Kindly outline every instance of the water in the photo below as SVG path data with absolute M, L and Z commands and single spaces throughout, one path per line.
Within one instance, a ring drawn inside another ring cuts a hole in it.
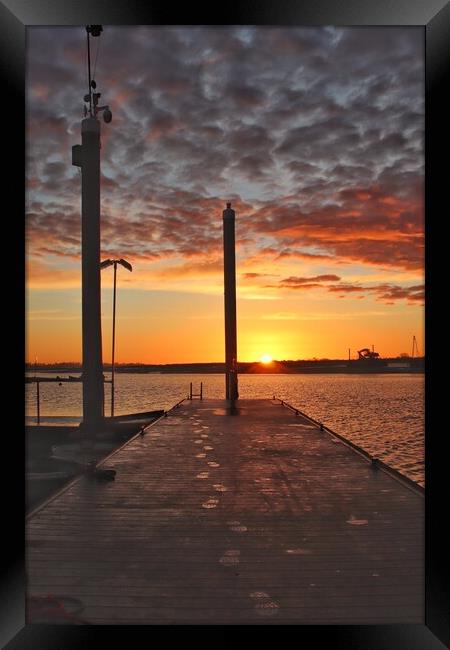
M 262 398 L 279 397 L 350 440 L 420 484 L 424 486 L 424 374 L 388 375 L 384 374 L 352 375 L 339 374 L 283 375 L 263 375 L 240 375 L 239 380 L 239 392 L 241 398 Z M 224 398 L 225 380 L 223 374 L 115 374 L 115 415 L 135 412 L 169 408 L 188 395 L 191 380 L 195 394 L 202 380 L 204 398 Z M 78 424 L 81 420 L 81 406 L 82 394 L 81 383 L 64 383 L 60 386 L 57 382 L 40 384 L 41 424 Z M 36 384 L 26 384 L 26 420 L 28 424 L 36 423 Z M 110 384 L 105 384 L 105 414 L 110 414 Z

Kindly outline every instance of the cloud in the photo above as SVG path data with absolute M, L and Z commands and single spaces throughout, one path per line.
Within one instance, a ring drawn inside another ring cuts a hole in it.
M 326 274 L 322 275 L 309 277 L 297 277 L 293 276 L 282 279 L 277 285 L 266 285 L 267 288 L 274 288 L 295 290 L 310 289 L 316 289 L 320 288 L 332 293 L 341 294 L 337 297 L 342 298 L 351 295 L 357 294 L 374 295 L 375 299 L 386 304 L 394 304 L 395 301 L 402 300 L 407 300 L 408 303 L 416 303 L 423 304 L 424 300 L 424 290 L 425 288 L 423 284 L 417 285 L 404 286 L 388 283 L 383 283 L 372 285 L 364 285 L 359 283 L 339 282 L 341 279 L 339 276 L 331 274 Z M 358 295 L 357 298 L 361 299 L 366 296 Z M 328 282 L 337 282 L 337 284 L 328 284 Z
M 308 282 L 287 282 L 286 287 L 320 288 L 327 270 L 322 265 L 351 264 L 421 273 L 424 258 L 423 179 L 423 142 L 424 118 L 422 30 L 413 28 L 191 27 L 161 26 L 107 27 L 94 45 L 93 61 L 100 45 L 95 72 L 98 89 L 114 114 L 112 124 L 102 126 L 102 252 L 148 263 L 173 260 L 170 274 L 211 272 L 222 253 L 222 212 L 228 199 L 237 211 L 236 234 L 244 262 L 284 264 L 300 259 L 314 268 Z M 85 38 L 82 28 L 31 27 L 28 31 L 27 66 L 27 247 L 34 260 L 52 255 L 68 262 L 80 260 L 80 171 L 71 165 L 71 147 L 80 142 L 80 122 L 86 89 Z M 420 303 L 410 292 L 408 300 Z
M 385 304 L 392 304 L 396 301 L 405 299 L 409 303 L 416 303 L 423 304 L 425 295 L 424 292 L 424 285 L 403 286 L 390 284 L 382 284 L 371 286 L 354 285 L 341 283 L 343 284 L 333 285 L 328 287 L 328 291 L 343 294 L 348 294 L 358 292 L 362 292 L 368 294 L 374 294 L 376 300 L 380 302 L 385 302 Z
M 333 274 L 323 274 L 318 276 L 306 277 L 301 277 L 291 276 L 280 280 L 278 285 L 266 285 L 266 287 L 273 287 L 293 289 L 307 289 L 320 288 L 324 282 L 338 281 L 342 278 Z
M 245 280 L 250 279 L 248 280 L 269 277 L 273 275 L 273 274 L 262 273 L 254 272 L 246 272 L 241 274 L 241 278 Z
M 315 282 L 323 282 L 338 281 L 341 279 L 339 276 L 331 274 L 325 274 L 311 277 L 300 277 L 292 276 L 284 279 L 280 281 L 280 286 L 284 286 L 293 288 L 297 288 L 301 287 L 305 285 L 310 286 L 310 283 Z
M 161 278 L 167 278 L 171 277 L 182 278 L 188 276 L 200 276 L 211 275 L 215 276 L 223 273 L 223 263 L 222 259 L 213 259 L 211 260 L 206 260 L 198 262 L 186 262 L 186 263 L 169 267 L 156 272 L 156 275 Z

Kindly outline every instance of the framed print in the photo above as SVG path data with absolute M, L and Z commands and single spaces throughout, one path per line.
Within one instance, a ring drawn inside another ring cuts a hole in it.
M 32 310 L 43 322 L 33 329 L 33 344 L 50 337 L 75 358 L 78 343 L 59 308 L 57 293 L 76 287 L 80 256 L 77 248 L 80 184 L 86 180 L 88 135 L 79 129 L 82 115 L 66 121 L 64 151 L 72 149 L 71 174 L 62 169 L 58 120 L 51 102 L 72 111 L 77 91 L 85 122 L 102 115 L 102 174 L 96 181 L 107 201 L 102 277 L 114 277 L 113 306 L 111 368 L 111 419 L 114 415 L 116 279 L 130 287 L 140 263 L 142 283 L 133 294 L 118 291 L 123 330 L 119 363 L 140 364 L 134 346 L 152 331 L 158 343 L 144 364 L 166 365 L 199 361 L 216 362 L 216 311 L 222 319 L 222 228 L 210 224 L 210 213 L 223 214 L 224 228 L 241 223 L 242 290 L 249 304 L 243 311 L 239 358 L 232 337 L 226 351 L 226 398 L 235 402 L 238 372 L 270 375 L 295 366 L 288 338 L 294 336 L 294 309 L 308 311 L 302 330 L 316 343 L 297 355 L 314 363 L 338 357 L 331 339 L 371 328 L 370 318 L 387 319 L 379 343 L 348 353 L 348 368 L 381 362 L 375 348 L 414 333 L 412 353 L 398 355 L 409 359 L 425 348 L 425 586 L 423 594 L 423 622 L 405 613 L 408 624 L 377 624 L 376 616 L 342 618 L 293 620 L 275 615 L 279 602 L 257 587 L 249 594 L 264 615 L 259 618 L 163 619 L 112 625 L 103 613 L 94 622 L 67 615 L 65 625 L 26 623 L 27 568 L 25 561 L 23 476 L 25 452 L 24 436 L 8 434 L 8 464 L 11 469 L 7 543 L 8 569 L 2 582 L 2 645 L 9 649 L 86 647 L 110 636 L 121 644 L 152 642 L 152 626 L 193 627 L 250 625 L 273 629 L 295 624 L 301 643 L 344 649 L 404 648 L 439 650 L 449 642 L 446 568 L 448 537 L 444 532 L 445 418 L 437 389 L 436 366 L 441 364 L 446 335 L 439 307 L 446 301 L 438 285 L 444 275 L 445 241 L 436 230 L 445 218 L 445 132 L 448 119 L 443 89 L 448 79 L 450 11 L 446 1 L 373 3 L 369 1 L 263 2 L 216 7 L 216 12 L 188 6 L 174 10 L 160 2 L 133 6 L 118 2 L 0 1 L 4 134 L 12 139 L 5 149 L 8 194 L 13 190 L 8 219 L 13 226 L 7 248 L 13 253 L 14 284 L 10 296 L 23 296 L 26 268 L 41 293 L 33 295 Z M 8 370 L 16 394 L 22 395 L 23 377 L 16 360 L 23 350 L 25 311 L 20 299 L 11 331 L 18 350 Z M 157 325 L 142 302 L 146 272 L 155 286 L 151 304 L 168 315 Z M 223 553 L 220 564 L 237 571 L 240 552 L 234 548 Z M 172 325 L 190 307 L 196 311 L 182 333 Z M 155 42 L 151 72 L 143 64 L 150 33 Z M 24 192 L 33 235 L 24 245 Z M 349 540 L 368 522 L 351 514 Z M 72 320 L 78 318 L 80 300 L 66 292 Z M 115 37 L 103 53 L 94 41 L 109 32 Z M 117 229 L 110 215 L 120 221 L 126 249 L 117 248 Z M 152 241 L 147 246 L 141 216 L 152 221 Z M 285 557 L 308 555 L 311 551 L 286 545 Z M 205 440 L 209 433 L 199 417 L 194 435 Z M 323 429 L 321 413 L 306 410 L 311 422 Z M 350 325 L 344 314 L 351 299 L 356 321 Z M 213 510 L 219 500 L 215 493 L 201 507 Z M 42 355 L 43 364 L 55 362 L 50 346 Z M 203 383 L 197 395 L 195 376 L 189 397 L 202 399 Z M 211 461 L 197 484 L 220 466 Z M 182 291 L 182 282 L 197 288 L 197 297 Z M 283 334 L 263 334 L 268 321 Z M 124 322 L 136 315 L 138 335 Z M 358 237 L 351 234 L 355 220 L 364 225 Z M 87 60 L 89 95 L 82 95 Z M 226 319 L 233 299 L 225 287 Z M 326 314 L 323 297 L 333 300 L 333 310 Z M 154 104 L 150 122 L 145 102 L 151 97 Z M 98 278 L 98 322 L 101 331 L 100 282 Z M 264 293 L 270 308 L 256 308 Z M 185 128 L 192 129 L 196 138 L 183 138 Z M 77 86 L 75 94 L 64 89 L 67 82 Z M 82 354 L 96 356 L 95 343 Z M 154 149 L 150 160 L 143 155 L 146 146 Z M 302 119 L 292 116 L 301 101 Z M 231 252 L 225 285 L 233 270 Z M 229 530 L 247 529 L 239 520 Z M 416 332 L 424 316 L 424 337 Z M 394 320 L 385 315 L 401 306 Z M 227 491 L 226 485 L 216 482 L 213 489 Z M 369 458 L 375 466 L 379 458 L 374 450 Z M 308 271 L 295 271 L 300 259 Z M 83 418 L 89 412 L 83 393 Z M 408 575 L 407 561 L 398 575 Z M 24 170 L 30 165 L 27 190 Z M 405 525 L 415 526 L 412 513 Z

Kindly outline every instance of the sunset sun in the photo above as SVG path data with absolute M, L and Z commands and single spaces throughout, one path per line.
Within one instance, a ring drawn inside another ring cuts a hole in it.
M 272 356 L 271 356 L 267 354 L 263 354 L 260 358 L 261 363 L 266 364 L 270 364 L 272 361 Z

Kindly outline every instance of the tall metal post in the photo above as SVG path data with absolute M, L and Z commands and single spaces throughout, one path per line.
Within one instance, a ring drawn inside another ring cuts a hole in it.
M 227 203 L 227 207 L 223 212 L 223 236 L 224 258 L 224 299 L 225 321 L 225 368 L 226 390 L 226 399 L 233 400 L 238 399 L 237 362 L 236 306 L 236 282 L 235 259 L 235 211 L 231 209 L 231 203 Z
M 114 261 L 114 268 L 113 291 L 113 312 L 112 335 L 112 353 L 111 358 L 112 358 L 111 381 L 111 417 L 115 416 L 114 415 L 114 390 L 115 386 L 114 382 L 115 376 L 115 329 L 116 307 L 116 285 L 117 265 L 118 261 Z
M 104 415 L 104 394 L 101 333 L 100 251 L 100 124 L 95 116 L 90 116 L 82 120 L 81 127 L 82 144 L 72 147 L 72 164 L 81 167 L 82 175 L 81 207 L 82 217 L 82 348 L 83 388 L 83 426 L 93 434 L 101 428 Z

